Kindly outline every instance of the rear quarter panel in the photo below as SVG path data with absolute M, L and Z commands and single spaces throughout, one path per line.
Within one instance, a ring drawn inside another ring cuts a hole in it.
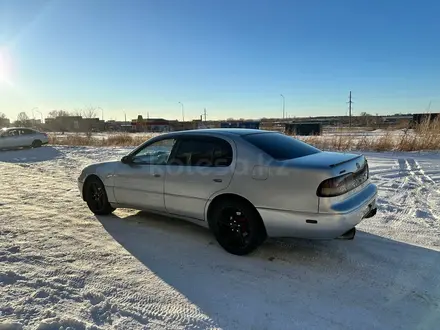
M 285 166 L 280 162 L 275 161 L 270 157 L 256 148 L 251 147 L 243 140 L 236 141 L 237 151 L 237 163 L 235 173 L 227 191 L 245 197 L 257 208 L 272 209 L 318 213 L 318 198 L 316 194 L 316 190 L 319 184 L 326 178 L 326 174 L 320 169 L 294 168 Z
M 41 140 L 43 144 L 44 143 L 48 143 L 48 136 L 45 135 L 41 133 L 37 133 L 39 134 L 36 134 L 35 138 Z

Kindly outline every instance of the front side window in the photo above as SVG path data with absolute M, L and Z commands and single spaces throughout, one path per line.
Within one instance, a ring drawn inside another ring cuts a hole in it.
M 172 150 L 175 143 L 175 139 L 165 139 L 153 143 L 137 151 L 132 157 L 132 162 L 136 164 L 153 165 L 163 165 L 167 164 L 170 155 Z
M 212 138 L 208 137 L 206 138 L 186 138 L 181 140 L 178 145 L 173 157 L 170 161 L 170 165 L 194 166 L 213 167 L 227 167 L 232 163 L 233 153 L 231 145 L 227 141 L 217 138 Z

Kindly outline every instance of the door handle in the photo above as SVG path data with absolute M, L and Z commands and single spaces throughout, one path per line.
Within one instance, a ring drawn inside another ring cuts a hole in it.
M 161 175 L 157 173 L 153 174 L 153 176 L 157 178 L 160 177 L 161 177 Z
M 222 179 L 216 178 L 212 180 L 217 183 L 221 183 L 222 181 Z

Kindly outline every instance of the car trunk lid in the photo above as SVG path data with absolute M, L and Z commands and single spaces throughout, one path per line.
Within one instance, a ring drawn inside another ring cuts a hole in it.
M 299 158 L 286 161 L 283 162 L 285 166 L 300 168 L 307 170 L 317 171 L 321 180 L 315 187 L 317 196 L 327 198 L 331 197 L 346 198 L 350 195 L 352 191 L 361 186 L 369 179 L 369 173 L 367 161 L 363 155 L 347 153 L 327 152 L 320 152 L 314 154 Z

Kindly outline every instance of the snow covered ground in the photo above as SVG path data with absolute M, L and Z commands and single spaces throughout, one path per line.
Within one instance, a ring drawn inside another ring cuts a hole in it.
M 379 137 L 386 135 L 391 135 L 397 138 L 402 136 L 406 130 L 402 129 L 388 130 L 382 129 L 366 130 L 360 127 L 354 127 L 350 130 L 346 127 L 342 129 L 338 127 L 324 127 L 322 135 L 323 137 L 346 136 L 351 136 L 359 138 L 366 137 L 370 138 Z M 91 134 L 92 137 L 100 139 L 107 139 L 109 136 L 123 134 L 128 134 L 133 137 L 145 137 L 146 139 L 160 135 L 161 133 L 156 133 L 144 132 L 134 133 L 112 132 L 95 132 Z M 65 138 L 72 136 L 87 136 L 87 133 L 64 132 L 66 133 L 58 132 L 52 132 L 48 134 L 55 136 L 60 139 Z M 414 130 L 408 130 L 407 134 L 412 134 Z
M 106 148 L 50 147 L 0 153 L 0 329 L 278 329 L 439 329 L 440 319 L 440 155 L 433 153 L 395 153 L 381 154 L 367 153 L 374 182 L 380 186 L 378 217 L 365 220 L 359 227 L 358 236 L 352 241 L 270 240 L 250 257 L 239 257 L 228 254 L 221 249 L 207 230 L 179 220 L 159 217 L 128 210 L 118 210 L 114 216 L 96 217 L 91 214 L 77 192 L 76 179 L 82 167 L 93 162 L 119 158 L 129 149 Z

